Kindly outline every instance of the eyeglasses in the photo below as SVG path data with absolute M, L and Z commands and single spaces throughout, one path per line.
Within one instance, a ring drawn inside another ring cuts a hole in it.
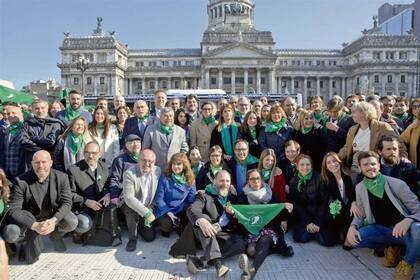
M 101 152 L 94 152 L 84 151 L 84 154 L 89 155 L 96 155 L 100 153 Z
M 220 154 L 213 154 L 209 156 L 212 158 L 218 158 L 223 156 Z
M 212 108 L 204 108 L 201 110 L 206 111 L 212 111 Z
M 249 180 L 252 181 L 259 181 L 262 179 L 259 177 L 250 177 Z

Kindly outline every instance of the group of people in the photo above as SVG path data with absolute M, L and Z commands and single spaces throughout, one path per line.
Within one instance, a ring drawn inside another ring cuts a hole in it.
M 222 260 L 238 255 L 243 279 L 252 279 L 269 253 L 291 258 L 295 252 L 285 241 L 284 234 L 291 229 L 294 242 L 303 243 L 314 240 L 323 246 L 341 245 L 346 250 L 361 247 L 373 248 L 377 256 L 384 256 L 384 266 L 397 267 L 394 279 L 411 279 L 414 274 L 414 265 L 420 253 L 420 173 L 419 169 L 420 99 L 409 100 L 403 97 L 350 95 L 344 100 L 336 95 L 326 102 L 320 97 L 313 97 L 307 106 L 297 106 L 295 98 L 288 97 L 280 102 L 269 102 L 265 96 L 252 102 L 244 96 L 202 102 L 194 95 L 186 96 L 183 103 L 178 97 L 168 101 L 165 91 L 157 90 L 151 107 L 145 100 L 135 101 L 132 113 L 122 96 L 117 96 L 112 107 L 105 98 L 98 98 L 92 114 L 84 110 L 82 93 L 74 90 L 69 93 L 69 105 L 65 109 L 58 101 L 52 104 L 36 99 L 25 119 L 20 104 L 3 103 L 3 118 L 0 123 L 0 207 L 1 221 L 0 262 L 7 267 L 6 247 L 9 254 L 16 253 L 28 263 L 36 262 L 43 249 L 42 236 L 49 235 L 56 251 L 64 252 L 66 247 L 63 237 L 69 233 L 77 244 L 93 229 L 97 213 L 111 207 L 118 208 L 120 220 L 128 229 L 127 251 L 136 251 L 139 236 L 146 242 L 152 242 L 159 232 L 165 238 L 175 231 L 179 236 L 168 254 L 178 258 L 186 258 L 187 269 L 193 274 L 212 265 L 218 277 L 223 277 L 229 270 Z M 282 205 L 279 211 L 256 232 L 249 230 L 239 218 L 238 205 L 255 205 L 254 209 Z M 205 254 L 198 255 L 200 247 Z

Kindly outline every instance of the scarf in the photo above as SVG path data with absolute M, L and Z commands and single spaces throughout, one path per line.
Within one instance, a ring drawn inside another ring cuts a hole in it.
M 129 153 L 130 158 L 137 163 L 139 158 L 139 153 L 133 152 L 131 153 Z
M 363 181 L 364 185 L 371 194 L 377 197 L 382 199 L 383 198 L 385 182 L 385 177 L 380 172 L 379 174 L 376 178 L 372 179 L 370 179 L 366 177 L 364 177 Z
M 399 115 L 395 114 L 393 115 L 402 121 L 405 121 L 408 117 L 409 116 L 408 113 L 404 112 L 406 113 Z
M 259 160 L 254 156 L 250 154 L 248 154 L 248 155 L 242 164 L 240 162 L 235 155 L 234 157 L 237 163 L 238 164 L 242 166 L 246 166 L 245 167 L 252 164 L 259 162 Z
M 268 184 L 264 183 L 263 183 L 262 187 L 258 190 L 255 190 L 247 184 L 243 189 L 244 193 L 247 197 L 249 204 L 265 204 L 271 201 L 272 195 L 272 191 Z
M 317 122 L 320 122 L 322 119 L 323 115 L 323 111 L 319 111 L 321 112 L 314 112 L 314 117 Z
M 201 162 L 197 163 L 199 164 L 193 165 L 192 166 L 192 170 L 194 174 L 195 177 L 197 177 L 200 170 L 203 165 L 203 163 Z
M 3 200 L 3 199 L 0 198 L 0 215 L 2 215 L 5 209 L 5 204 Z
M 212 164 L 210 164 L 210 170 L 213 176 L 216 176 L 217 172 L 221 171 L 222 169 L 223 171 L 223 167 L 222 163 L 220 166 L 215 166 Z
M 186 182 L 186 178 L 184 173 L 180 173 L 178 174 L 172 173 L 171 177 L 175 182 L 178 185 L 184 185 Z
M 262 179 L 265 181 L 268 181 L 271 177 L 272 169 L 262 169 L 261 172 Z
M 104 129 L 104 123 L 98 123 L 96 128 L 99 129 Z
M 81 135 L 77 136 L 73 134 L 74 133 L 70 131 L 67 138 L 68 140 L 68 145 L 70 150 L 73 155 L 77 155 L 80 149 L 83 145 L 84 141 L 83 135 Z
M 212 114 L 210 117 L 204 118 L 203 116 L 202 121 L 205 125 L 209 125 L 215 122 L 215 118 Z
M 15 137 L 21 129 L 23 126 L 23 121 L 20 121 L 14 124 L 9 126 L 9 134 L 13 137 Z
M 174 126 L 167 126 L 160 124 L 160 130 L 161 132 L 167 134 L 165 135 L 169 135 L 172 134 L 174 130 Z
M 229 128 L 230 127 L 225 124 L 223 124 L 221 132 L 222 142 L 225 151 L 225 155 L 226 154 L 230 156 L 233 156 L 233 145 L 236 141 L 238 136 L 238 129 L 237 124 L 233 123 L 229 126 L 232 128 L 232 136 L 229 129 Z
M 225 197 L 220 195 L 218 190 L 216 186 L 214 184 L 210 184 L 206 186 L 205 191 L 206 192 L 212 195 L 217 196 L 219 201 L 224 207 L 226 206 L 228 202 L 228 198 L 227 196 Z
M 137 117 L 139 123 L 142 123 L 149 118 L 149 114 L 144 115 L 146 116 L 141 117 Z
M 234 115 L 237 119 L 238 118 L 242 120 L 244 118 L 245 114 L 243 114 L 239 111 L 235 111 Z
M 280 122 L 271 122 L 266 125 L 265 132 L 273 132 L 277 133 L 280 129 L 288 127 L 287 126 L 287 120 L 284 118 L 282 118 Z
M 310 126 L 312 127 L 306 128 L 302 127 L 301 132 L 301 133 L 305 135 L 306 134 L 307 134 L 312 131 L 312 130 L 314 126 Z
M 256 140 L 257 138 L 257 136 L 256 127 L 249 127 L 249 131 L 251 136 L 252 136 L 253 140 Z
M 313 174 L 311 170 L 307 175 L 303 176 L 298 172 L 297 174 L 298 178 L 298 184 L 297 188 L 298 192 L 301 192 L 302 190 L 302 185 L 304 184 L 312 178 L 312 174 Z
M 76 118 L 80 116 L 82 110 L 82 106 L 75 110 L 70 106 L 66 108 L 64 116 L 65 121 L 69 122 Z

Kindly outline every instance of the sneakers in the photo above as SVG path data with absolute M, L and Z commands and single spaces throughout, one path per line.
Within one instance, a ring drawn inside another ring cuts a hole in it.
M 224 276 L 229 272 L 229 268 L 227 266 L 223 265 L 221 261 L 217 261 L 215 264 L 216 272 L 216 274 L 218 278 L 222 278 Z
M 131 239 L 130 238 L 126 246 L 126 251 L 129 252 L 135 251 L 136 249 L 137 240 Z
M 67 250 L 66 246 L 62 237 L 60 237 L 50 236 L 50 240 L 52 241 L 54 249 L 57 252 L 65 252 Z
M 414 274 L 414 270 L 413 266 L 412 266 L 403 260 L 401 261 L 400 261 L 396 269 L 396 270 L 394 278 L 396 280 L 409 280 L 413 279 Z
M 238 261 L 239 267 L 242 271 L 241 278 L 239 279 L 244 280 L 250 280 L 254 278 L 255 274 L 255 270 L 254 268 L 250 266 L 248 258 L 249 257 L 245 254 L 241 254 Z
M 384 255 L 383 265 L 386 267 L 395 267 L 399 264 L 402 259 L 402 247 L 398 246 L 390 246 L 386 248 L 385 247 L 384 253 L 385 257 Z
M 186 263 L 188 271 L 192 274 L 195 274 L 200 270 L 204 269 L 204 264 L 202 260 L 199 257 L 191 255 L 188 255 L 187 258 Z

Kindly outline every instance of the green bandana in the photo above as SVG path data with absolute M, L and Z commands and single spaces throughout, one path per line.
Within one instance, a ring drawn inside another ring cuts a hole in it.
M 131 153 L 129 153 L 130 158 L 137 163 L 139 158 L 139 153 L 133 152 Z
M 215 122 L 215 117 L 213 116 L 209 116 L 211 117 L 204 118 L 203 116 L 202 121 L 205 125 L 207 125 L 211 124 Z
M 196 178 L 202 166 L 202 163 L 201 162 L 197 164 L 193 166 L 192 165 L 192 170 L 194 174 L 194 175 Z
M 97 129 L 104 129 L 104 123 L 98 123 L 97 125 Z
M 262 179 L 265 181 L 269 180 L 271 177 L 272 169 L 262 169 L 261 172 Z
M 333 121 L 332 120 L 330 116 L 327 117 L 323 119 L 322 118 L 323 126 L 326 126 L 327 122 Z M 340 122 L 346 115 L 346 113 L 342 112 L 338 115 L 337 122 Z
M 280 122 L 271 122 L 266 125 L 265 132 L 273 132 L 277 133 L 280 129 L 288 127 L 287 126 L 287 120 L 284 118 L 282 118 Z
M 80 116 L 82 110 L 82 106 L 75 110 L 73 110 L 71 106 L 70 106 L 66 108 L 64 116 L 65 121 L 69 122 L 76 118 Z
M 303 176 L 298 172 L 297 174 L 298 176 L 298 184 L 297 188 L 298 192 L 301 192 L 302 190 L 302 185 L 304 184 L 312 178 L 312 171 L 310 171 L 307 175 Z
M 243 163 L 239 163 L 241 162 L 237 159 L 236 154 L 234 157 L 237 163 L 243 166 L 247 166 L 258 162 L 260 161 L 254 156 L 250 154 L 248 154 L 248 155 L 244 161 Z
M 322 119 L 323 115 L 323 111 L 319 111 L 321 112 L 314 112 L 314 117 L 317 122 L 320 122 Z
M 205 191 L 206 192 L 213 195 L 218 196 L 218 198 L 220 202 L 224 207 L 226 206 L 228 202 L 228 198 L 220 195 L 219 192 L 214 184 L 210 184 L 206 186 Z
M 186 178 L 184 174 L 185 173 L 180 173 L 178 174 L 172 173 L 171 177 L 175 182 L 176 184 L 180 185 L 184 185 L 186 182 Z
M 151 214 L 152 215 L 153 212 L 149 207 L 148 210 L 145 215 L 144 218 L 144 225 L 148 228 L 152 227 L 150 226 L 152 225 L 148 222 L 148 218 Z
M 144 115 L 146 116 L 141 117 L 137 117 L 139 123 L 141 123 L 148 119 L 149 118 L 149 114 Z
M 364 177 L 363 181 L 364 185 L 371 194 L 377 197 L 382 199 L 383 198 L 385 182 L 385 178 L 380 172 L 379 175 L 374 179 L 369 179 L 365 177 Z
M 257 134 L 256 129 L 255 127 L 249 127 L 249 130 L 251 135 L 253 139 L 254 140 L 258 139 L 257 138 Z
M 215 175 L 216 177 L 217 172 L 221 171 L 222 169 L 223 171 L 223 165 L 218 166 L 220 167 L 215 166 L 212 164 L 210 164 L 210 169 L 214 177 Z
M 238 118 L 243 119 L 245 114 L 243 114 L 239 111 L 235 111 L 235 112 L 234 116 Z
M 402 121 L 405 121 L 408 117 L 409 116 L 408 113 L 405 113 L 400 115 L 394 114 L 395 118 L 396 117 Z
M 313 126 L 312 126 L 308 128 L 303 128 L 302 126 L 301 133 L 304 134 L 308 134 L 311 130 L 312 132 Z
M 75 155 L 77 155 L 82 146 L 84 142 L 83 135 L 81 135 L 77 136 L 72 133 L 74 132 L 70 132 L 68 135 L 67 139 L 68 141 L 68 145 L 72 154 Z
M 221 132 L 222 142 L 225 151 L 225 155 L 226 154 L 230 156 L 233 156 L 233 146 L 237 139 L 238 135 L 238 129 L 237 124 L 233 123 L 229 126 L 232 128 L 232 136 L 229 129 L 229 128 L 230 127 L 225 124 L 223 124 Z
M 5 204 L 3 200 L 3 199 L 0 198 L 0 215 L 3 214 L 5 208 Z
M 329 207 L 330 209 L 330 213 L 332 216 L 334 220 L 340 213 L 340 209 L 341 203 L 337 198 L 334 202 L 330 203 Z
M 165 126 L 161 124 L 160 125 L 160 130 L 161 132 L 167 134 L 165 135 L 169 135 L 172 134 L 174 130 L 174 126 Z
M 18 122 L 14 124 L 9 126 L 9 132 L 11 136 L 15 137 L 20 131 L 23 126 L 23 122 L 21 121 Z

